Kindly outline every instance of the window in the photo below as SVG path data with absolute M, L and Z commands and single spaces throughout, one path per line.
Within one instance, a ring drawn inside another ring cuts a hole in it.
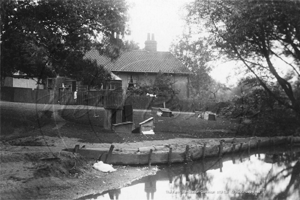
M 115 90 L 116 89 L 116 85 L 112 83 L 110 83 L 109 86 L 109 90 Z
M 54 82 L 52 78 L 48 78 L 47 81 L 47 88 L 49 89 L 53 89 L 54 85 L 53 86 Z

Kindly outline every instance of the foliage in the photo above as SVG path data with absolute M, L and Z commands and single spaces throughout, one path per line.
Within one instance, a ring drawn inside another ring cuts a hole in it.
M 172 44 L 171 51 L 192 73 L 191 77 L 190 75 L 191 93 L 195 96 L 204 96 L 210 85 L 212 79 L 209 75 L 210 69 L 206 64 L 212 59 L 211 53 L 208 49 L 208 45 L 205 41 L 205 38 L 197 41 L 193 41 L 191 34 L 183 34 L 179 40 Z
M 134 95 L 137 96 L 144 96 L 148 94 L 154 95 L 156 96 L 156 100 L 151 104 L 151 102 L 150 101 L 149 106 L 155 103 L 155 104 L 159 103 L 160 105 L 158 106 L 162 106 L 162 103 L 166 103 L 167 107 L 173 109 L 180 109 L 179 107 L 178 100 L 179 102 L 177 95 L 179 92 L 178 90 L 174 89 L 174 80 L 172 76 L 173 75 L 170 75 L 164 74 L 160 72 L 156 76 L 154 81 L 153 84 L 138 84 L 134 87 L 128 88 L 127 93 L 128 96 Z
M 50 76 L 68 76 L 72 78 L 79 77 L 81 73 L 89 72 L 86 70 L 80 70 L 76 73 L 73 67 L 74 60 L 82 62 L 84 54 L 94 46 L 99 52 L 115 59 L 119 53 L 119 48 L 122 44 L 121 40 L 114 36 L 116 32 L 126 34 L 127 6 L 123 0 L 108 1 L 88 0 L 45 0 L 41 1 L 27 0 L 20 1 L 10 0 L 5 0 L 1 2 L 1 48 L 2 52 L 1 61 L 1 73 L 3 78 L 12 74 L 17 71 L 27 74 L 29 77 L 36 76 L 43 78 Z
M 221 110 L 220 114 L 226 117 L 237 119 L 236 122 L 240 123 L 240 128 L 238 134 L 251 135 L 270 136 L 286 134 L 292 134 L 297 127 L 297 119 L 295 113 L 281 105 L 265 90 L 255 78 L 245 78 L 244 80 L 240 81 L 239 86 L 233 91 L 235 95 L 230 104 Z M 281 92 L 276 85 L 267 85 L 273 91 L 271 92 L 275 94 L 279 97 L 282 96 Z M 244 123 L 245 119 L 250 121 L 250 123 Z
M 157 96 L 158 97 L 162 97 L 167 99 L 171 99 L 175 97 L 178 93 L 180 91 L 175 90 L 174 87 L 174 83 L 173 78 L 171 75 L 167 75 L 160 72 L 160 73 L 157 74 L 153 84 L 145 85 L 136 85 L 136 86 L 132 88 L 128 88 L 128 89 L 127 93 L 130 94 L 141 95 L 152 94 Z
M 140 48 L 138 44 L 139 43 L 137 43 L 132 40 L 128 41 L 126 41 L 125 40 L 124 45 L 122 49 L 124 52 L 132 51 L 137 50 L 141 49 Z
M 183 34 L 181 38 L 177 41 L 172 44 L 171 48 L 171 52 L 193 73 L 189 76 L 190 80 L 190 90 L 192 98 L 198 101 L 201 101 L 202 104 L 206 106 L 209 102 L 213 101 L 215 102 L 227 100 L 226 98 L 223 98 L 225 93 L 230 89 L 223 84 L 222 84 L 214 80 L 209 74 L 211 67 L 207 64 L 214 59 L 213 51 L 210 47 L 210 38 L 201 37 L 197 40 L 192 37 L 192 33 L 187 34 Z
M 293 110 L 300 116 L 300 103 L 296 100 L 291 83 L 279 74 L 277 63 L 282 63 L 290 68 L 295 72 L 296 76 L 300 76 L 299 72 L 300 50 L 300 33 L 299 35 L 300 25 L 299 21 L 300 15 L 300 2 L 292 0 L 270 0 L 262 0 L 258 1 L 254 0 L 228 1 L 217 0 L 213 1 L 197 0 L 188 6 L 189 13 L 188 18 L 189 22 L 196 24 L 204 20 L 209 31 L 215 38 L 215 46 L 219 48 L 221 52 L 229 58 L 241 61 L 259 82 L 262 87 L 278 102 L 288 108 Z M 283 100 L 277 97 L 267 85 L 270 80 L 276 80 L 281 89 L 287 97 Z
M 82 85 L 86 85 L 90 88 L 95 88 L 99 89 L 104 85 L 106 81 L 111 79 L 110 73 L 102 67 L 99 67 L 96 61 L 94 61 L 87 59 L 82 59 L 80 52 L 79 55 L 75 55 L 69 56 L 65 62 L 69 64 L 68 65 L 72 66 L 72 70 L 70 72 L 66 71 L 65 73 L 68 73 L 68 76 L 73 78 L 78 81 L 81 81 Z

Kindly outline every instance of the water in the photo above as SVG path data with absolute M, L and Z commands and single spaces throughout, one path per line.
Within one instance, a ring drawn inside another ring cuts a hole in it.
M 107 191 L 91 198 L 87 196 L 86 199 L 110 200 L 109 199 L 127 200 L 132 199 L 163 200 L 202 199 L 218 199 L 222 200 L 233 199 L 295 199 L 300 199 L 300 147 L 289 148 L 283 147 L 274 147 L 271 149 L 264 149 L 257 152 L 243 152 L 239 154 L 225 155 L 221 158 L 213 159 L 206 159 L 202 161 L 187 164 L 175 165 L 171 167 L 165 167 L 155 175 L 145 177 L 137 181 L 133 182 L 130 186 L 119 189 Z

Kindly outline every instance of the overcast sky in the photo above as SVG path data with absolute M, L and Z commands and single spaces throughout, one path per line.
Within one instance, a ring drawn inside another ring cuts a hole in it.
M 129 12 L 130 16 L 130 20 L 129 23 L 131 31 L 131 34 L 128 38 L 133 40 L 139 43 L 140 48 L 144 48 L 144 43 L 147 38 L 147 33 L 154 33 L 158 46 L 158 51 L 168 51 L 171 43 L 178 36 L 182 33 L 184 26 L 184 22 L 182 19 L 184 10 L 183 7 L 185 3 L 190 2 L 190 0 L 127 0 L 130 6 Z

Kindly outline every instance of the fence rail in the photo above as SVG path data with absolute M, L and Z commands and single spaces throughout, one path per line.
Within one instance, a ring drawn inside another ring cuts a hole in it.
M 52 103 L 56 104 L 57 103 L 64 105 L 87 105 L 100 107 L 111 108 L 118 108 L 123 106 L 123 100 L 122 91 L 118 90 L 118 91 L 103 90 L 97 91 L 81 91 L 77 92 L 77 96 L 73 91 L 52 90 L 48 90 L 25 88 L 1 87 L 1 100 L 14 102 L 33 103 L 44 103 L 42 104 Z
M 112 91 L 103 90 L 99 91 L 93 91 L 77 92 L 77 94 L 73 92 L 69 91 L 60 91 L 59 97 L 60 96 L 59 100 L 60 104 L 67 105 L 86 105 L 102 107 L 109 108 L 117 108 L 122 106 L 123 102 L 123 100 L 122 91 Z

